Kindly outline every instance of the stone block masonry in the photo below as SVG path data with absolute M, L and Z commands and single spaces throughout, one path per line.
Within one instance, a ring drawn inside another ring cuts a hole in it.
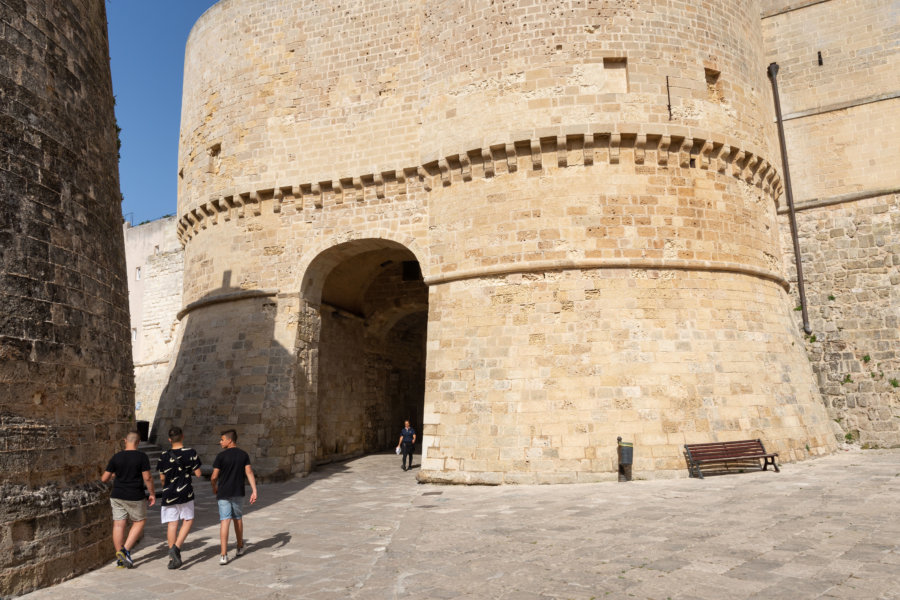
M 787 149 L 791 166 L 812 333 L 804 341 L 838 439 L 872 446 L 891 447 L 900 445 L 900 259 L 900 166 L 895 158 L 900 152 L 900 29 L 895 2 L 888 0 L 830 0 L 823 2 L 772 0 L 765 5 L 762 20 L 768 58 L 780 64 L 779 85 L 784 105 Z M 783 205 L 779 211 L 784 248 L 791 248 L 787 219 Z M 785 267 L 792 282 L 796 279 L 791 251 L 785 254 Z
M 158 428 L 183 423 L 204 452 L 214 452 L 218 429 L 236 425 L 265 477 L 308 473 L 316 463 L 389 447 L 390 420 L 415 407 L 423 420 L 423 480 L 473 483 L 589 481 L 614 477 L 616 435 L 637 443 L 636 469 L 649 478 L 685 475 L 681 443 L 760 436 L 787 461 L 829 452 L 836 442 L 792 317 L 776 219 L 781 180 L 772 152 L 774 133 L 758 1 L 682 2 L 501 2 L 490 4 L 355 3 L 234 0 L 215 5 L 196 24 L 187 46 L 179 162 L 178 233 L 186 247 L 182 340 L 157 416 Z M 385 285 L 398 275 L 412 286 Z
M 103 0 L 22 0 L 0 2 L 0 595 L 7 597 L 56 582 L 95 567 L 111 557 L 108 491 L 98 483 L 102 468 L 133 420 L 133 394 L 115 129 Z

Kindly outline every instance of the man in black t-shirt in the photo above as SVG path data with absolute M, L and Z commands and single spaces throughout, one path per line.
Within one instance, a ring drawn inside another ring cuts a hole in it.
M 137 449 L 140 439 L 138 432 L 132 431 L 125 436 L 125 450 L 117 453 L 111 458 L 101 478 L 104 483 L 113 480 L 113 487 L 110 497 L 113 516 L 113 529 L 112 536 L 117 558 L 117 566 L 130 568 L 134 565 L 130 551 L 140 539 L 145 525 L 147 507 L 155 504 L 155 493 L 150 471 L 149 457 Z M 133 522 L 126 540 L 125 531 L 128 518 Z M 149 493 L 149 498 L 145 498 L 145 485 Z
M 195 450 L 183 447 L 183 431 L 178 427 L 171 427 L 167 435 L 172 449 L 163 452 L 160 457 L 157 468 L 162 486 L 161 497 L 161 522 L 167 525 L 167 539 L 169 547 L 169 569 L 178 569 L 182 564 L 181 549 L 191 528 L 194 517 L 194 492 L 192 487 L 191 474 L 201 477 L 201 462 Z M 183 524 L 178 528 L 179 521 Z
M 257 495 L 256 481 L 250 463 L 249 454 L 236 447 L 237 433 L 234 429 L 221 432 L 220 444 L 224 450 L 215 457 L 211 479 L 212 488 L 217 498 L 220 520 L 220 540 L 221 548 L 220 565 L 228 564 L 227 546 L 230 524 L 234 522 L 237 547 L 236 558 L 244 553 L 242 512 L 242 506 L 245 493 L 244 481 L 245 476 L 251 487 L 250 504 L 256 503 Z

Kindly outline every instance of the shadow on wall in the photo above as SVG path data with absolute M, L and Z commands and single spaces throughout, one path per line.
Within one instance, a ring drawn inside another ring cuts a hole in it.
M 368 239 L 328 248 L 308 266 L 306 281 L 302 298 L 275 290 L 243 289 L 231 285 L 231 271 L 224 272 L 221 286 L 184 308 L 176 353 L 156 412 L 151 439 L 164 446 L 171 425 L 183 427 L 187 443 L 197 449 L 207 470 L 219 450 L 220 431 L 234 427 L 238 433 L 238 445 L 248 451 L 261 480 L 278 480 L 313 470 L 312 466 L 394 448 L 404 420 L 409 418 L 421 436 L 424 409 L 427 308 L 428 291 L 414 255 L 406 248 L 386 240 Z M 292 336 L 294 348 L 288 348 L 278 342 Z
M 186 307 L 181 314 L 184 321 L 166 386 L 162 392 L 152 429 L 152 438 L 161 445 L 166 445 L 168 429 L 175 424 L 183 428 L 186 442 L 196 449 L 208 469 L 220 448 L 218 444 L 221 430 L 232 428 L 238 431 L 238 444 L 250 453 L 254 468 L 263 480 L 278 480 L 290 477 L 292 458 L 288 452 L 299 436 L 295 396 L 291 382 L 293 354 L 275 340 L 275 322 L 277 310 L 276 291 L 240 288 L 231 285 L 231 270 L 223 274 L 222 285 Z

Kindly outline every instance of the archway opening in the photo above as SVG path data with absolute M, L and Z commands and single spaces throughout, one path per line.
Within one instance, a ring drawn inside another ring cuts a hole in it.
M 364 240 L 345 244 L 322 253 L 327 260 L 316 262 L 325 267 L 320 271 L 321 295 L 319 303 L 319 321 L 315 463 L 319 464 L 394 448 L 403 422 L 408 418 L 421 436 L 423 416 L 428 291 L 415 256 L 407 248 L 385 240 Z

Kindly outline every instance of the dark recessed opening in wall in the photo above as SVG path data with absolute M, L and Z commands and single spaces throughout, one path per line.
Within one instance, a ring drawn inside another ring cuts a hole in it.
M 402 264 L 402 279 L 404 282 L 413 281 L 420 281 L 422 278 L 421 270 L 418 261 L 404 261 Z
M 724 101 L 724 95 L 720 71 L 709 68 L 704 68 L 708 99 L 714 102 L 720 103 Z
M 424 408 L 425 366 L 428 290 L 423 280 L 420 266 L 411 251 L 393 242 L 372 239 L 341 244 L 321 254 L 331 264 L 314 277 L 322 281 L 316 386 L 316 426 L 315 463 L 319 464 L 394 449 L 404 420 L 409 419 L 421 439 Z
M 817 53 L 817 57 L 818 65 L 821 66 L 823 65 L 823 59 L 821 51 L 818 51 Z
M 603 57 L 603 63 L 605 79 L 604 86 L 604 91 L 608 93 L 628 93 L 627 60 L 625 57 Z
M 207 172 L 213 174 L 218 173 L 220 163 L 221 143 L 216 143 L 209 147 L 207 151 L 208 159 Z

